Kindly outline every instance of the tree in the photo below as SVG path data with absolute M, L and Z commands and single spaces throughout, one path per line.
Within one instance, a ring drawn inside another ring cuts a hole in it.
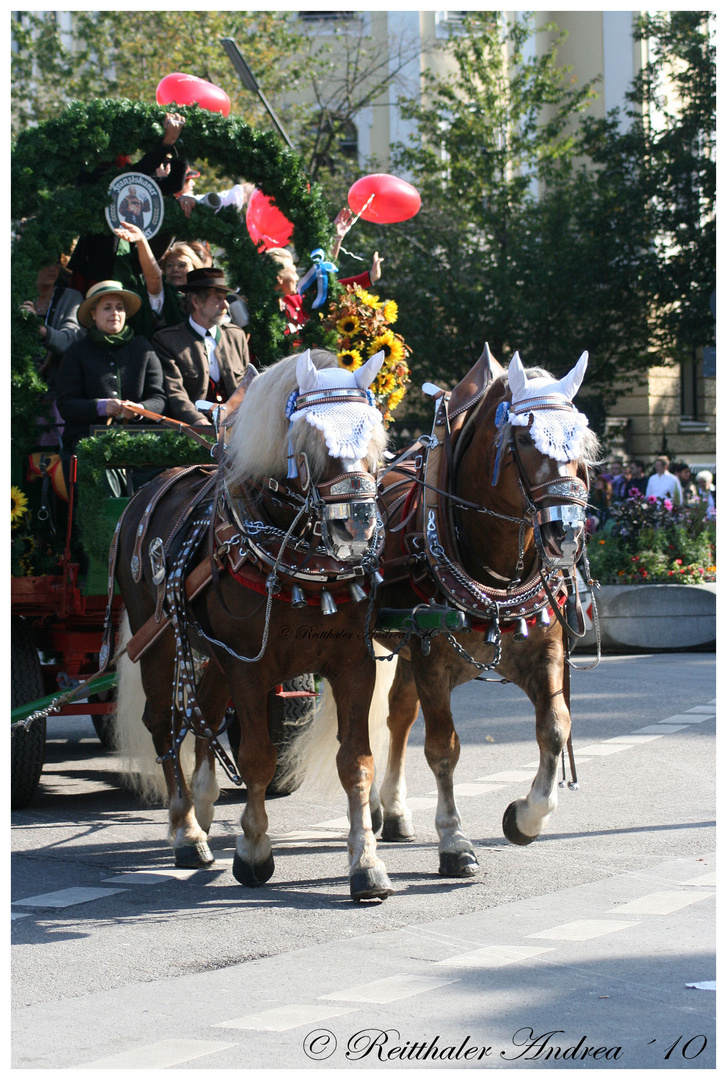
M 407 170 L 422 195 L 422 209 L 416 218 L 397 229 L 397 251 L 387 251 L 388 271 L 396 280 L 402 332 L 414 351 L 413 362 L 418 377 L 444 379 L 450 386 L 476 360 L 485 339 L 499 358 L 523 348 L 522 325 L 526 305 L 524 269 L 532 258 L 544 259 L 533 232 L 538 226 L 537 191 L 555 183 L 576 151 L 572 124 L 594 94 L 591 82 L 578 89 L 556 62 L 560 36 L 550 24 L 540 32 L 553 34 L 536 57 L 527 58 L 525 47 L 535 32 L 532 18 L 486 11 L 467 14 L 463 33 L 449 42 L 455 70 L 448 76 L 427 75 L 421 99 L 405 103 L 405 115 L 416 122 L 418 132 L 410 145 L 396 147 L 395 167 Z M 563 368 L 574 361 L 571 353 L 561 358 Z
M 630 97 L 643 116 L 642 141 L 644 194 L 652 203 L 659 254 L 658 274 L 655 283 L 654 334 L 661 350 L 673 360 L 694 360 L 698 347 L 715 343 L 715 323 L 710 311 L 710 299 L 716 287 L 716 227 L 715 204 L 716 178 L 716 72 L 714 30 L 715 13 L 704 11 L 671 11 L 644 17 L 639 24 L 638 35 L 649 43 L 649 59 Z
M 267 94 L 275 96 L 283 87 L 294 89 L 304 73 L 295 58 L 306 42 L 287 11 L 131 11 L 74 11 L 72 32 L 65 33 L 56 12 L 20 12 L 13 25 L 12 77 L 13 127 L 15 131 L 52 117 L 73 98 L 89 102 L 95 98 L 118 97 L 154 103 L 157 84 L 168 73 L 182 70 L 223 87 L 232 101 L 234 114 L 251 124 L 268 127 L 268 116 L 257 98 L 242 88 L 219 41 L 223 37 L 234 37 Z
M 530 20 L 513 17 L 508 25 L 490 11 L 471 15 L 451 49 L 456 68 L 450 77 L 430 79 L 423 101 L 408 107 L 420 131 L 412 146 L 399 148 L 398 165 L 408 168 L 424 199 L 419 216 L 398 228 L 396 251 L 387 251 L 387 272 L 396 279 L 401 331 L 413 350 L 412 367 L 417 376 L 452 386 L 479 354 L 484 340 L 504 364 L 517 348 L 526 362 L 562 374 L 585 348 L 592 355 L 584 389 L 595 411 L 603 414 L 618 392 L 657 362 L 694 358 L 697 347 L 715 340 L 708 302 L 715 283 L 714 214 L 714 52 L 708 13 L 674 12 L 643 19 L 636 32 L 650 42 L 649 62 L 629 95 L 630 126 L 623 132 L 618 109 L 599 122 L 583 114 L 592 86 L 577 93 L 556 63 L 558 37 L 533 61 L 523 60 L 523 44 L 533 32 Z

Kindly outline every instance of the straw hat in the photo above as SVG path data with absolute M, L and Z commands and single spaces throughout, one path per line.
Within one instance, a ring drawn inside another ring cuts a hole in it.
M 77 317 L 80 324 L 88 328 L 95 324 L 90 313 L 102 296 L 112 294 L 119 295 L 123 300 L 127 318 L 133 316 L 141 306 L 141 298 L 135 293 L 124 289 L 120 281 L 112 280 L 105 280 L 97 283 L 89 289 L 83 302 L 79 307 Z

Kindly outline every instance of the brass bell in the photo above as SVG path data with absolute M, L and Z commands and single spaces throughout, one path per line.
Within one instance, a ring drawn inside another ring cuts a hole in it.
M 485 639 L 488 644 L 495 645 L 498 637 L 498 630 L 497 621 L 490 622 Z
M 291 597 L 291 607 L 294 609 L 300 609 L 306 607 L 307 603 L 305 595 L 300 585 L 294 584 L 292 588 Z
M 537 626 L 541 628 L 547 628 L 551 623 L 551 619 L 547 607 L 540 609 L 537 615 L 536 622 Z
M 351 582 L 349 585 L 349 590 L 352 600 L 357 603 L 360 602 L 366 598 L 366 594 L 362 587 L 356 582 Z
M 370 577 L 371 583 L 374 588 L 380 587 L 384 582 L 384 578 L 377 569 Z
M 528 637 L 528 629 L 526 619 L 522 618 L 516 620 L 513 637 L 516 642 L 520 642 L 525 641 Z
M 337 606 L 331 594 L 328 590 L 324 589 L 321 593 L 321 611 L 323 615 L 331 615 L 337 613 Z

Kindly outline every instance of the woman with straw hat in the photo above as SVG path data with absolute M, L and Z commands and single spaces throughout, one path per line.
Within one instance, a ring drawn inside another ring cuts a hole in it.
M 157 413 L 163 413 L 166 400 L 161 365 L 147 338 L 135 335 L 127 320 L 140 309 L 141 299 L 137 294 L 124 289 L 119 281 L 105 280 L 92 285 L 78 311 L 78 322 L 88 329 L 87 336 L 68 347 L 57 374 L 58 408 L 66 423 L 64 435 L 65 451 L 72 450 L 79 439 L 89 434 L 90 427 L 95 424 L 111 423 L 115 419 L 138 419 L 125 405 L 127 401 Z

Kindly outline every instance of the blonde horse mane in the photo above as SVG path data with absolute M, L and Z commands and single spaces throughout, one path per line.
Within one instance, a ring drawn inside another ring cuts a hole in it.
M 298 388 L 297 363 L 300 354 L 293 354 L 273 364 L 254 378 L 230 425 L 225 457 L 227 482 L 233 485 L 241 479 L 261 480 L 270 477 L 284 481 L 288 471 L 289 423 L 284 411 L 290 394 Z M 302 422 L 292 426 L 292 453 L 306 452 L 312 478 L 315 482 L 322 474 L 329 456 L 322 433 L 308 423 Z M 381 424 L 374 430 L 368 452 L 367 465 L 373 472 L 382 459 L 386 443 L 386 432 Z M 311 361 L 319 370 L 337 366 L 337 355 L 323 350 L 310 350 Z

